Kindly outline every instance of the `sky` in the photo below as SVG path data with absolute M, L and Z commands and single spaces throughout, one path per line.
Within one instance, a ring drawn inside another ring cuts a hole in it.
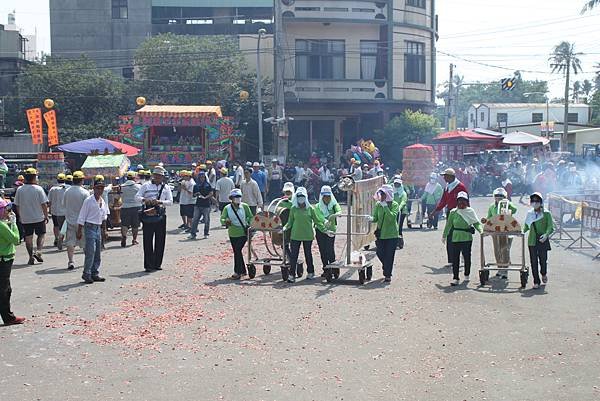
M 512 76 L 515 70 L 520 70 L 524 79 L 549 80 L 551 98 L 563 96 L 564 87 L 562 75 L 550 73 L 548 58 L 554 46 L 564 40 L 574 42 L 577 51 L 585 53 L 581 57 L 584 72 L 574 79 L 591 79 L 599 67 L 595 67 L 600 61 L 600 8 L 584 15 L 579 14 L 586 0 L 437 0 L 436 5 L 439 18 L 439 34 L 437 62 L 437 80 L 440 84 L 448 79 L 450 62 L 455 65 L 455 73 L 464 77 L 465 82 L 480 82 L 498 81 L 502 78 Z M 25 34 L 33 33 L 37 29 L 39 50 L 50 52 L 50 34 L 48 8 L 48 0 L 0 0 L 0 23 L 6 23 L 8 12 L 16 10 L 17 24 Z

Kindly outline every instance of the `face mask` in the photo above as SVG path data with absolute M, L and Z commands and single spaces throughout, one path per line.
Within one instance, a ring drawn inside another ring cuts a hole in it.
M 298 205 L 304 205 L 306 201 L 305 197 L 297 197 L 297 201 Z
M 232 202 L 235 204 L 239 204 L 241 203 L 241 199 L 242 198 L 236 197 L 232 199 Z
M 537 209 L 541 207 L 541 203 L 539 202 L 531 202 L 531 206 L 535 209 Z
M 433 184 L 437 182 L 438 181 L 434 178 L 432 178 L 428 181 Z

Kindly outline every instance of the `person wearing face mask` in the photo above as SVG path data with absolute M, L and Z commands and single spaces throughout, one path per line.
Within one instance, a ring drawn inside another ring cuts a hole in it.
M 437 174 L 431 173 L 429 180 L 424 189 L 421 199 L 423 214 L 423 216 L 427 215 L 431 215 L 433 213 L 433 217 L 427 220 L 427 227 L 436 230 L 438 229 L 438 214 L 433 212 L 435 210 L 436 206 L 442 198 L 443 190 L 442 186 L 439 183 Z
M 230 241 L 234 255 L 234 273 L 230 278 L 234 280 L 238 280 L 247 274 L 246 266 L 243 255 L 243 248 L 247 241 L 247 230 L 253 216 L 251 209 L 247 204 L 242 202 L 242 192 L 238 189 L 233 189 L 230 193 L 230 197 L 231 203 L 224 208 L 221 215 L 221 224 L 227 228 Z
M 337 229 L 337 218 L 341 213 L 341 208 L 333 194 L 330 186 L 324 185 L 321 189 L 318 205 L 315 208 L 316 213 L 319 218 L 320 224 L 317 225 L 317 229 L 315 234 L 323 267 L 322 277 L 325 277 L 325 267 L 335 261 L 335 233 Z
M 469 205 L 469 198 L 467 192 L 460 192 L 457 196 L 457 207 L 450 211 L 442 237 L 442 243 L 450 242 L 450 247 L 452 260 L 453 278 L 451 282 L 451 286 L 457 286 L 459 283 L 459 271 L 460 255 L 462 253 L 465 264 L 464 273 L 465 282 L 469 281 L 470 270 L 471 266 L 471 251 L 473 239 L 473 235 L 476 231 L 482 232 L 482 227 L 475 211 Z
M 403 249 L 404 245 L 403 232 L 403 225 L 406 218 L 409 212 L 407 207 L 408 199 L 408 195 L 403 185 L 403 181 L 400 177 L 396 177 L 393 182 L 394 192 L 394 201 L 398 203 L 400 212 L 399 217 L 398 225 L 399 229 L 399 234 L 397 246 L 398 249 Z
M 370 220 L 378 226 L 375 231 L 376 243 L 376 253 L 378 258 L 382 264 L 384 279 L 385 282 L 391 282 L 392 272 L 399 233 L 398 222 L 398 216 L 400 212 L 399 204 L 394 199 L 394 195 L 392 187 L 384 184 L 376 193 L 374 198 L 377 202 L 373 210 Z
M 549 237 L 554 231 L 553 219 L 550 212 L 546 211 L 543 206 L 543 197 L 538 191 L 530 195 L 530 204 L 532 209 L 528 211 L 523 229 L 524 234 L 529 232 L 528 239 L 528 244 L 531 268 L 534 280 L 533 288 L 536 289 L 540 287 L 541 282 L 547 284 L 547 264 L 548 252 L 551 248 L 549 241 Z M 540 282 L 540 270 L 542 276 Z
M 293 182 L 287 182 L 283 185 L 282 194 L 282 199 L 277 206 L 285 210 L 280 213 L 281 223 L 284 227 L 287 223 L 289 218 L 289 214 L 292 207 L 292 200 L 295 188 Z M 285 239 L 285 248 L 286 256 L 288 263 L 291 259 L 290 238 L 290 231 L 284 231 Z
M 303 187 L 299 187 L 296 191 L 292 199 L 292 206 L 290 210 L 288 221 L 284 227 L 284 232 L 290 231 L 290 246 L 291 252 L 290 265 L 291 267 L 288 279 L 288 283 L 294 283 L 297 271 L 300 278 L 302 271 L 298 272 L 298 258 L 301 244 L 303 246 L 306 266 L 307 266 L 307 279 L 314 279 L 314 266 L 311 247 L 314 239 L 314 227 L 319 225 L 321 222 L 314 209 L 308 201 L 308 197 L 307 190 Z
M 16 245 L 18 245 L 20 240 L 19 230 L 17 224 L 16 216 L 11 210 L 11 202 L 0 198 L 0 315 L 3 321 L 6 326 L 10 325 L 21 324 L 25 321 L 25 318 L 15 316 L 11 310 L 10 302 L 12 290 L 11 288 L 10 277 L 16 251 Z
M 510 265 L 510 251 L 512 244 L 512 238 L 505 236 L 492 236 L 494 252 L 497 265 L 499 266 L 506 265 L 506 266 Z M 504 188 L 500 187 L 493 190 L 494 201 L 488 209 L 486 219 L 488 220 L 496 215 L 500 214 L 500 209 L 499 204 L 508 197 L 507 191 Z M 500 269 L 495 276 L 503 279 L 507 279 L 507 269 Z M 517 209 L 513 203 L 509 201 L 508 204 L 508 210 L 512 216 L 517 213 Z

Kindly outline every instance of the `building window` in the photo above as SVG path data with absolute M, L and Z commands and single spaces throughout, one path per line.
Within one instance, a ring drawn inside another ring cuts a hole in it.
M 486 113 L 482 112 L 480 114 L 480 119 L 483 123 L 485 120 L 485 114 Z
M 373 41 L 365 40 L 360 42 L 360 55 L 361 79 L 365 80 L 384 79 L 386 78 L 386 74 L 384 62 L 385 62 L 384 55 L 382 47 L 378 41 Z
M 125 67 L 123 68 L 122 69 L 122 77 L 126 79 L 134 79 L 134 68 L 132 67 Z
M 569 123 L 574 123 L 578 122 L 578 113 L 568 113 L 568 117 L 567 119 Z
M 295 74 L 297 79 L 345 79 L 345 42 L 342 40 L 296 40 L 296 70 Z
M 507 123 L 508 119 L 508 117 L 507 113 L 497 113 L 497 122 L 500 123 Z
M 406 41 L 405 44 L 406 47 L 404 69 L 405 67 L 405 82 L 426 83 L 425 64 L 424 43 Z
M 128 0 L 112 0 L 112 18 L 115 19 L 127 19 L 128 17 Z
M 421 8 L 425 9 L 426 7 L 426 0 L 407 0 L 406 3 L 407 6 L 409 6 Z
M 543 120 L 543 113 L 532 113 L 532 123 L 536 123 L 544 121 Z
M 473 123 L 475 122 L 475 118 L 473 113 L 470 113 L 470 122 Z

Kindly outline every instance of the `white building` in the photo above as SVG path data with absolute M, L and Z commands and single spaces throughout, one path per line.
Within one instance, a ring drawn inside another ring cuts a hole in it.
M 472 104 L 468 110 L 468 128 L 480 128 L 489 129 L 527 127 L 540 127 L 541 123 L 548 121 L 562 126 L 564 118 L 564 107 L 562 104 L 528 103 L 482 103 L 480 104 Z M 589 105 L 583 104 L 572 104 L 569 106 L 568 123 L 577 126 L 585 126 L 590 122 L 591 116 L 591 109 Z
M 23 34 L 22 30 L 16 25 L 16 15 L 15 11 L 8 14 L 7 23 L 4 27 L 4 31 L 16 31 L 20 32 L 22 37 L 24 41 L 23 45 L 24 49 L 24 56 L 25 60 L 34 62 L 38 58 L 37 51 L 37 31 L 33 34 Z

